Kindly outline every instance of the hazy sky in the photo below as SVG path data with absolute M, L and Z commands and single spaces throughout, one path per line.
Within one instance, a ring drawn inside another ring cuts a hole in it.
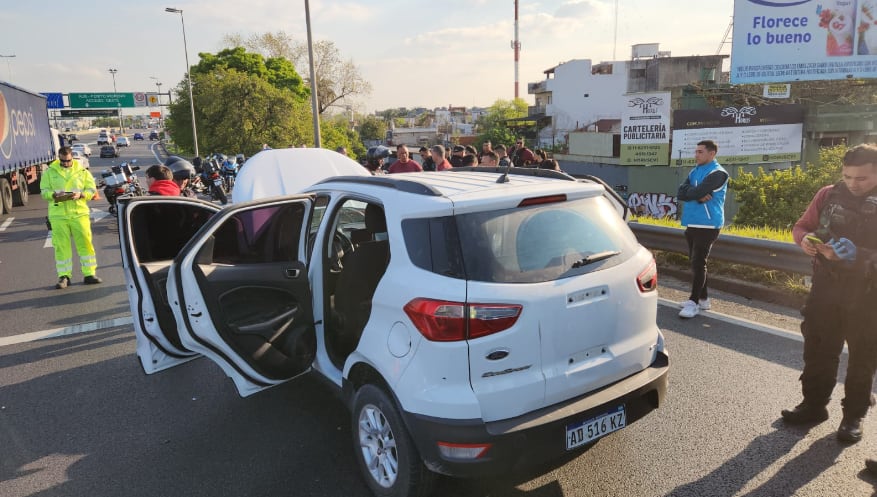
M 156 91 L 154 76 L 162 83 L 162 92 L 180 82 L 186 73 L 180 15 L 164 12 L 165 6 L 184 10 L 189 60 L 194 66 L 200 52 L 218 52 L 224 33 L 250 34 L 281 30 L 300 40 L 307 40 L 303 0 L 175 0 L 162 3 L 148 0 L 114 0 L 107 2 L 60 0 L 0 0 L 0 54 L 17 56 L 0 60 L 0 79 L 37 92 L 113 92 L 110 67 L 117 69 L 116 82 L 118 92 Z M 351 1 L 310 0 L 313 38 L 333 40 L 345 58 L 351 58 L 374 87 L 372 94 L 358 99 L 358 109 L 364 113 L 391 107 L 488 106 L 496 100 L 514 97 L 514 63 L 510 43 L 514 36 L 514 0 L 373 0 Z M 520 95 L 531 104 L 534 98 L 526 93 L 527 83 L 543 80 L 544 70 L 571 59 L 613 60 L 629 58 L 631 44 L 656 42 L 676 56 L 715 54 L 733 14 L 733 0 L 618 0 L 617 42 L 613 44 L 616 0 L 519 0 L 519 38 L 522 45 L 519 73 Z M 730 43 L 721 52 L 730 54 Z

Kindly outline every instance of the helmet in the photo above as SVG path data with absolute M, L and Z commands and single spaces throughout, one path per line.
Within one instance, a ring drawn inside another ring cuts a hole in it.
M 196 174 L 194 166 L 189 161 L 178 156 L 169 156 L 164 165 L 171 169 L 174 179 L 192 179 Z
M 369 162 L 373 161 L 377 162 L 378 160 L 387 158 L 390 154 L 390 150 L 384 146 L 377 146 L 369 148 L 366 155 L 366 158 Z

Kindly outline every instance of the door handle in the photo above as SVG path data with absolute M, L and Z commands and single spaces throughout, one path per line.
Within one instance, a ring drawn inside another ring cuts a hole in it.
M 286 276 L 287 278 L 296 279 L 298 278 L 301 272 L 301 270 L 296 268 L 288 268 L 285 270 Z

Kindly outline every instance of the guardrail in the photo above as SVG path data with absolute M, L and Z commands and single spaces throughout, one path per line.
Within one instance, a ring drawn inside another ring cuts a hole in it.
M 710 253 L 711 258 L 727 262 L 808 275 L 812 274 L 811 258 L 805 254 L 796 244 L 724 234 L 720 234 Z M 628 223 L 641 244 L 650 249 L 687 254 L 688 250 L 683 229 L 652 225 L 635 222 Z

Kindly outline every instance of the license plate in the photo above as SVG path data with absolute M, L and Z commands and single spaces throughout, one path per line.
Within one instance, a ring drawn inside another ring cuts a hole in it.
M 214 184 L 218 186 L 222 184 L 222 180 L 220 179 L 215 179 L 213 180 Z
M 626 426 L 626 416 L 623 404 L 622 405 L 617 407 L 614 411 L 603 414 L 589 420 L 568 425 L 566 428 L 566 441 L 567 451 L 589 443 L 615 431 L 619 430 Z

